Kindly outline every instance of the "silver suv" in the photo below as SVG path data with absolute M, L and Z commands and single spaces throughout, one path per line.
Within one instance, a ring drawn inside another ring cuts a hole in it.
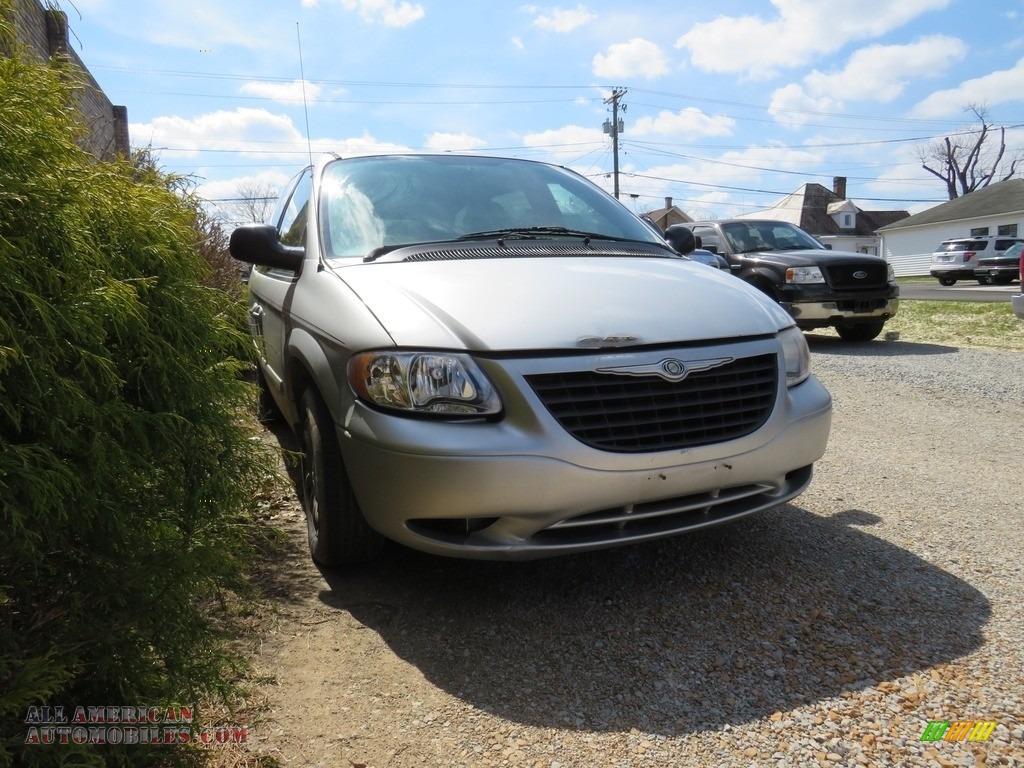
M 930 275 L 937 278 L 942 286 L 951 286 L 961 279 L 976 279 L 982 286 L 990 281 L 987 275 L 976 275 L 976 269 L 981 258 L 1000 254 L 1017 243 L 1024 242 L 1024 239 L 1006 236 L 983 236 L 979 237 L 957 238 L 943 241 L 936 249 L 932 256 Z
M 272 224 L 243 226 L 231 234 L 231 255 L 256 265 L 250 278 L 250 326 L 257 344 L 261 385 L 300 438 L 304 455 L 301 477 L 312 557 L 327 566 L 371 558 L 387 538 L 436 554 L 473 558 L 522 559 L 570 553 L 659 538 L 726 522 L 786 502 L 805 490 L 830 433 L 831 398 L 809 370 L 808 344 L 790 316 L 764 295 L 726 273 L 684 259 L 644 222 L 593 183 L 566 169 L 530 161 L 478 156 L 394 155 L 326 159 L 300 172 L 285 191 Z

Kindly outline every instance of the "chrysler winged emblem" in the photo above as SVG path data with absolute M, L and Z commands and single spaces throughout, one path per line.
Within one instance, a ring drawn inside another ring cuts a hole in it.
M 655 363 L 640 365 L 608 367 L 598 368 L 596 372 L 617 375 L 640 376 L 658 376 L 670 382 L 678 382 L 683 380 L 691 373 L 713 369 L 733 362 L 735 358 L 729 357 L 684 361 L 673 358 L 668 358 Z

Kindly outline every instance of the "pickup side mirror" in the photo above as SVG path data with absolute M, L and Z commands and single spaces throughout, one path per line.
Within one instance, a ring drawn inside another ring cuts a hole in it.
M 229 251 L 232 257 L 238 260 L 256 265 L 298 271 L 306 254 L 304 248 L 285 246 L 280 242 L 277 230 L 272 224 L 246 224 L 236 228 L 231 234 L 229 242 Z
M 665 229 L 665 238 L 674 249 L 679 253 L 683 255 L 689 254 L 697 247 L 695 236 L 689 228 L 682 224 L 674 224 Z

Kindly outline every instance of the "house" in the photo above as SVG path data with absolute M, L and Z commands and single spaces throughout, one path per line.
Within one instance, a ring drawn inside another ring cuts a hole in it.
M 672 203 L 672 196 L 665 197 L 665 207 L 642 214 L 649 218 L 659 227 L 664 231 L 668 226 L 681 223 L 691 223 L 693 219 Z
M 834 249 L 876 255 L 881 254 L 881 239 L 875 232 L 880 228 L 910 215 L 907 211 L 897 210 L 867 211 L 860 208 L 846 197 L 846 177 L 833 177 L 833 189 L 814 183 L 807 183 L 769 209 L 741 215 L 736 218 L 783 220 L 797 225 Z
M 14 0 L 10 18 L 13 22 L 15 39 L 20 48 L 19 53 L 43 60 L 56 56 L 64 58 L 78 71 L 81 88 L 76 89 L 77 107 L 83 118 L 86 131 L 80 143 L 85 150 L 102 160 L 111 160 L 118 155 L 127 156 L 130 152 L 127 107 L 113 105 L 69 43 L 69 28 L 66 14 L 49 6 L 44 8 L 38 0 Z M 13 52 L 5 49 L 0 39 L 0 56 L 9 56 Z
M 1024 179 L 1015 178 L 993 184 L 919 213 L 881 227 L 882 253 L 892 264 L 897 276 L 929 275 L 931 255 L 942 241 L 953 238 L 991 235 L 1016 237 L 1024 233 Z

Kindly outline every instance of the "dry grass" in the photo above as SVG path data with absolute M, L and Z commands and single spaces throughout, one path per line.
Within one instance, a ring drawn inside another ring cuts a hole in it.
M 958 347 L 969 347 L 1019 351 L 1024 351 L 1024 321 L 1015 317 L 1009 301 L 988 303 L 978 302 L 901 300 L 897 316 L 885 325 L 885 334 L 898 333 L 900 341 Z M 811 332 L 815 335 L 836 335 L 833 329 L 819 329 Z
M 965 346 L 1024 351 L 1024 322 L 1014 316 L 1009 302 L 915 301 L 902 300 L 897 316 L 886 325 L 886 332 L 899 332 L 901 340 L 906 341 L 956 346 Z

